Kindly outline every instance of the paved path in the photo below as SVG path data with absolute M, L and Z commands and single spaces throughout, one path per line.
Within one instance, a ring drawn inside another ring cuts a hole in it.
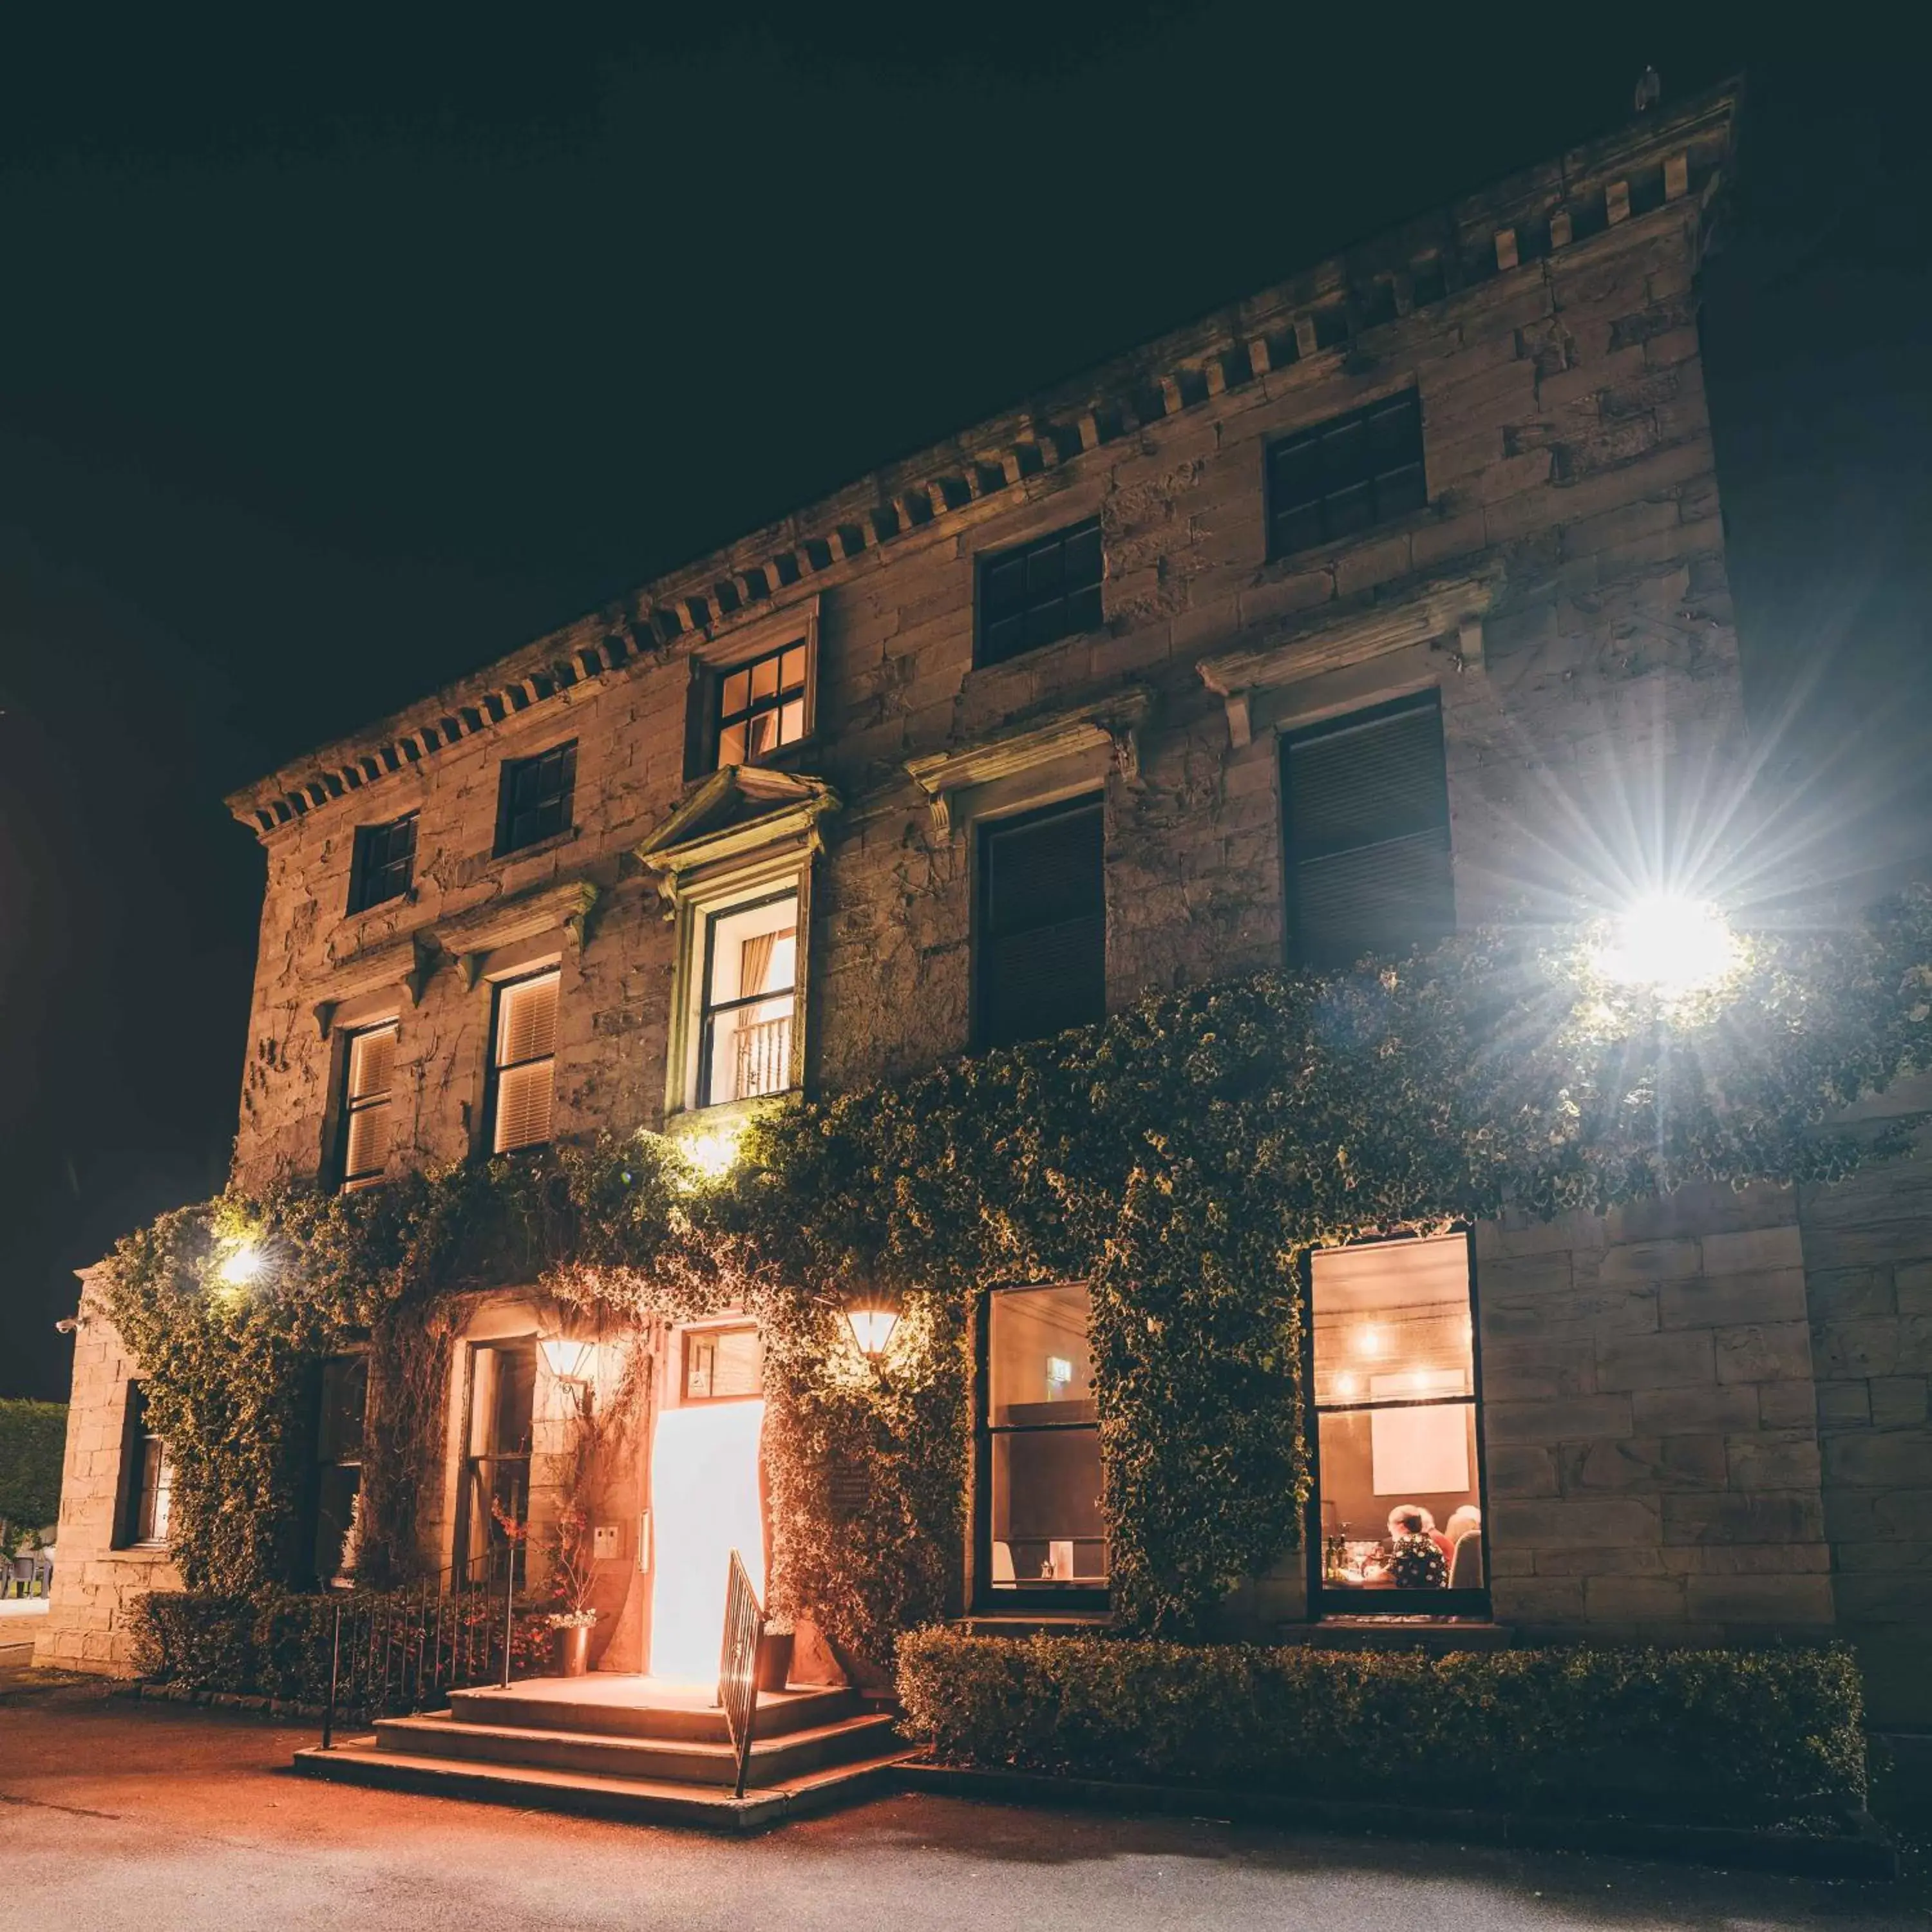
M 1094 1817 L 907 1796 L 744 1843 L 299 1780 L 281 1768 L 308 1732 L 200 1712 L 104 1701 L 91 1691 L 0 1693 L 0 1868 L 28 1922 L 89 1932 L 250 1932 L 250 1928 L 462 1928 L 462 1932 L 601 1932 L 601 1928 L 718 1928 L 718 1932 L 1132 1932 L 1214 1928 L 1214 1932 L 1642 1932 L 1669 1927 L 1742 1932 L 1829 1926 L 1838 1932 L 1925 1931 L 1932 1918 L 1901 1888 L 1816 1882 L 1611 1860 L 1279 1834 L 1198 1822 Z

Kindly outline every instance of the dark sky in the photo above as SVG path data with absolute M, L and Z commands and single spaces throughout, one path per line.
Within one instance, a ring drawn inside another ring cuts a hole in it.
M 61 1392 L 72 1274 L 140 1220 L 219 1187 L 233 1132 L 262 859 L 219 802 L 224 790 L 862 471 L 1404 215 L 1615 124 L 1647 59 L 1676 97 L 1742 68 L 1751 76 L 1745 184 L 1708 290 L 1707 364 L 1754 706 L 1768 728 L 1803 694 L 1772 762 L 1795 800 L 1821 766 L 1892 794 L 1924 762 L 1915 710 L 1889 680 L 1924 675 L 1929 512 L 1928 170 L 1917 75 L 1772 41 L 1750 12 L 1675 25 L 1613 9 L 1560 30 L 1548 10 L 1434 10 L 1438 27 L 1234 4 L 992 4 L 962 10 L 694 9 L 688 24 L 486 26 L 475 15 L 416 27 L 325 9 L 297 40 L 274 9 L 200 28 L 173 10 L 10 32 L 0 76 L 0 1394 Z

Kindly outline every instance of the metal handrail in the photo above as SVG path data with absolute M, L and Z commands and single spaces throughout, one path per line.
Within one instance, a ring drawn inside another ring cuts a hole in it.
M 758 1654 L 764 1628 L 764 1613 L 739 1552 L 734 1547 L 730 1555 L 718 1696 L 736 1754 L 734 1796 L 744 1796 L 757 1702 Z
M 320 1747 L 332 1750 L 338 1718 L 346 1705 L 379 1714 L 418 1710 L 446 1691 L 496 1680 L 506 1689 L 509 1687 L 514 1643 L 518 1541 L 510 1538 L 503 1545 L 398 1592 L 338 1596 L 330 1626 L 328 1682 Z M 501 1617 L 493 1594 L 495 1566 L 501 1561 L 503 1575 Z M 517 1520 L 514 1490 L 509 1516 Z

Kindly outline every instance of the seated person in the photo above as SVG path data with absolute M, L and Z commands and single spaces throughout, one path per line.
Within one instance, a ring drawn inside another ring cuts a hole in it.
M 1403 1503 L 1390 1511 L 1388 1520 L 1388 1533 L 1391 1540 L 1405 1533 L 1419 1533 L 1425 1535 L 1435 1543 L 1448 1564 L 1453 1551 L 1453 1541 L 1438 1529 L 1433 1514 L 1426 1506 Z M 1419 1532 L 1407 1532 L 1399 1524 L 1399 1518 L 1405 1521 L 1412 1517 L 1420 1520 Z
M 1482 1544 L 1480 1510 L 1472 1505 L 1464 1504 L 1453 1512 L 1446 1526 L 1446 1534 L 1452 1546 L 1450 1560 L 1450 1587 L 1458 1588 L 1481 1588 L 1485 1581 Z
M 1447 1587 L 1449 1567 L 1436 1540 L 1426 1532 L 1429 1513 L 1418 1505 L 1404 1504 L 1391 1511 L 1389 1520 L 1393 1545 L 1385 1567 L 1393 1586 L 1398 1589 L 1430 1589 Z

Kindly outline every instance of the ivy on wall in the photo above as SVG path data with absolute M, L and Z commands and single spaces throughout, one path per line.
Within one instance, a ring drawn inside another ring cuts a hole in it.
M 911 1082 L 782 1108 L 751 1128 L 729 1172 L 707 1178 L 672 1140 L 650 1134 L 399 1178 L 378 1190 L 328 1197 L 297 1185 L 181 1210 L 123 1242 L 108 1270 L 110 1312 L 148 1376 L 152 1414 L 175 1451 L 176 1554 L 190 1586 L 234 1591 L 297 1580 L 310 1407 L 301 1396 L 321 1354 L 364 1334 L 374 1345 L 364 1561 L 384 1580 L 421 1561 L 411 1504 L 440 1418 L 452 1312 L 466 1292 L 519 1282 L 602 1315 L 682 1318 L 741 1304 L 764 1327 L 777 1610 L 813 1616 L 859 1654 L 882 1660 L 896 1630 L 956 1608 L 970 1428 L 972 1316 L 993 1284 L 1078 1277 L 1088 1282 L 1118 1618 L 1146 1634 L 1198 1636 L 1227 1592 L 1295 1543 L 1306 1490 L 1298 1262 L 1310 1245 L 1520 1208 L 1544 1216 L 1707 1183 L 1829 1180 L 1904 1144 L 1898 1130 L 1858 1138 L 1825 1125 L 1836 1108 L 1932 1059 L 1932 897 L 1912 895 L 1840 932 L 1754 939 L 1721 996 L 1670 1007 L 1596 982 L 1586 932 L 1476 932 L 1405 965 L 1330 977 L 1274 974 L 1150 998 L 1093 1028 L 949 1064 Z M 904 1310 L 890 1360 L 868 1368 L 842 1333 L 842 1308 L 883 1294 Z M 259 1234 L 270 1264 L 245 1290 L 218 1285 L 219 1257 L 246 1230 Z

